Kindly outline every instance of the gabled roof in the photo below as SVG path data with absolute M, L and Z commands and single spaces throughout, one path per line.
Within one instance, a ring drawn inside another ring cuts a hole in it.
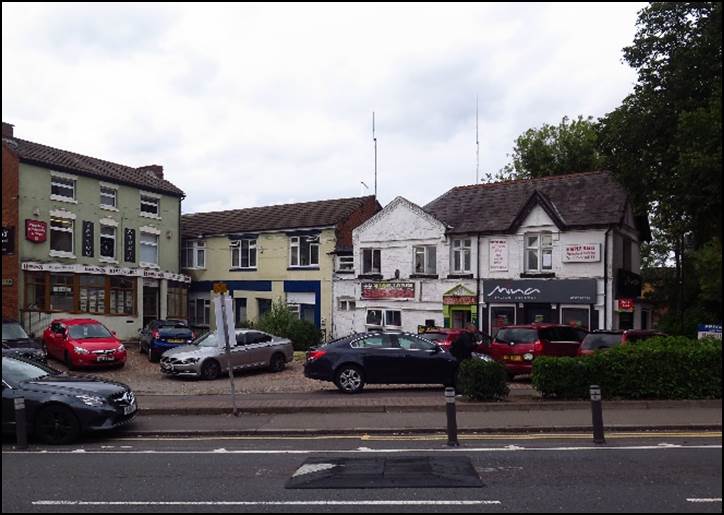
M 135 168 L 59 149 L 13 137 L 3 137 L 3 142 L 16 154 L 21 162 L 70 173 L 93 177 L 107 181 L 120 183 L 156 192 L 163 193 L 179 197 L 184 196 L 184 192 L 168 181 L 160 178 L 150 171 Z
M 241 233 L 326 227 L 335 226 L 344 221 L 355 211 L 363 207 L 366 202 L 375 201 L 373 196 L 318 201 L 213 212 L 184 214 L 181 221 L 183 238 L 190 238 Z
M 610 172 L 601 171 L 523 180 L 509 181 L 487 184 L 464 186 L 454 188 L 425 206 L 424 210 L 451 226 L 450 233 L 514 233 L 535 205 L 540 205 L 560 229 L 603 227 L 622 224 L 627 206 L 627 193 Z

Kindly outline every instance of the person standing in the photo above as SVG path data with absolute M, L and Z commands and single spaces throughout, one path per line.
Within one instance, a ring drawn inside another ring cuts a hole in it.
M 458 365 L 463 361 L 471 358 L 477 342 L 476 338 L 477 328 L 474 324 L 468 323 L 465 327 L 465 331 L 454 340 L 450 349 L 451 354 L 458 360 Z

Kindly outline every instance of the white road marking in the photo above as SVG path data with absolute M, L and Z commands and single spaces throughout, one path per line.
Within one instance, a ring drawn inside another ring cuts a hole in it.
M 334 469 L 336 466 L 335 464 L 325 463 L 320 463 L 318 464 L 306 464 L 302 466 L 294 473 L 292 477 L 296 477 L 322 471 Z
M 470 501 L 460 500 L 449 501 L 439 500 L 388 500 L 334 501 L 211 501 L 100 501 L 40 500 L 31 503 L 36 506 L 352 506 L 356 505 L 373 506 L 455 506 L 498 505 L 503 504 L 498 500 L 474 500 Z
M 691 449 L 722 449 L 722 445 L 695 445 L 689 446 L 663 447 L 657 446 L 623 446 L 619 447 L 599 446 L 559 447 L 522 447 L 516 446 L 472 448 L 400 449 L 371 449 L 362 451 L 356 450 L 291 450 L 287 449 L 269 450 L 224 450 L 220 449 L 210 450 L 132 450 L 124 451 L 90 450 L 80 453 L 76 451 L 59 450 L 21 451 L 3 451 L 2 455 L 31 454 L 55 455 L 59 454 L 98 455 L 106 454 L 111 455 L 145 455 L 196 455 L 215 454 L 244 455 L 300 455 L 323 454 L 371 454 L 430 453 L 482 453 L 505 452 L 568 452 L 595 451 L 599 452 L 612 451 L 671 451 Z
M 695 503 L 720 503 L 722 502 L 722 498 L 688 498 L 686 499 L 688 502 Z

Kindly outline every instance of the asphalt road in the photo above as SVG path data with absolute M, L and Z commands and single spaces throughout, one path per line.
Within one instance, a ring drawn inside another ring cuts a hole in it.
M 391 512 L 721 512 L 722 470 L 721 435 L 692 434 L 686 435 L 633 435 L 610 439 L 605 447 L 590 444 L 590 436 L 509 435 L 477 437 L 463 440 L 461 449 L 449 449 L 443 439 L 422 436 L 390 437 L 223 437 L 198 439 L 182 438 L 133 438 L 97 439 L 78 446 L 49 448 L 34 446 L 23 452 L 15 451 L 11 444 L 2 446 L 2 512 Z M 485 486 L 476 488 L 443 489 L 426 487 L 391 489 L 285 490 L 285 483 L 308 458 L 364 458 L 371 457 L 461 456 L 469 458 Z

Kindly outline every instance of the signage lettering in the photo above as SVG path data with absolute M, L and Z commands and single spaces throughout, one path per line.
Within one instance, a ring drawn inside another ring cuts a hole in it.
M 363 283 L 361 297 L 363 299 L 405 298 L 412 299 L 415 297 L 415 284 L 412 282 L 387 282 L 385 283 Z
M 489 258 L 490 260 L 490 271 L 508 271 L 508 243 L 506 239 L 491 239 L 489 244 L 490 254 Z
M 11 254 L 15 252 L 15 227 L 2 226 L 2 255 Z
M 89 221 L 83 221 L 82 228 L 82 255 L 85 257 L 94 257 L 94 223 Z
M 125 262 L 129 262 L 133 263 L 136 261 L 135 252 L 136 254 L 135 233 L 135 229 L 131 229 L 127 228 L 124 232 L 124 258 Z
M 34 243 L 41 243 L 46 241 L 47 237 L 47 223 L 43 221 L 36 220 L 26 219 L 25 223 L 26 225 L 26 239 Z
M 565 245 L 563 255 L 563 262 L 572 263 L 586 263 L 599 262 L 601 259 L 600 244 L 568 244 L 570 245 Z

